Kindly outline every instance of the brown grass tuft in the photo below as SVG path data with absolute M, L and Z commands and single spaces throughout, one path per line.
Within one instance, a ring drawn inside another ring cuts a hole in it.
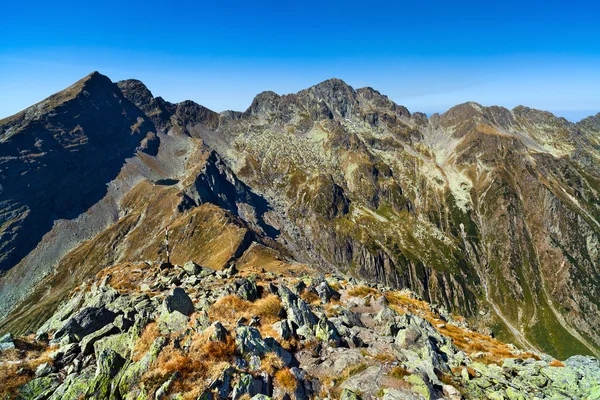
M 552 367 L 565 367 L 565 364 L 558 360 L 554 360 L 548 364 Z
M 144 328 L 141 336 L 136 342 L 133 353 L 132 361 L 137 361 L 143 357 L 150 348 L 155 339 L 160 336 L 160 332 L 156 323 L 157 322 L 152 322 Z
M 38 366 L 46 362 L 51 362 L 49 355 L 54 349 L 53 347 L 47 347 L 42 343 L 36 342 L 32 336 L 15 338 L 13 341 L 17 349 L 6 350 L 0 352 L 0 399 L 8 399 L 17 398 L 18 389 L 35 377 L 35 371 Z M 4 364 L 1 362 L 10 362 L 10 364 Z
M 261 361 L 261 369 L 270 375 L 276 374 L 274 373 L 284 367 L 283 361 L 281 359 L 275 352 L 270 352 L 265 355 Z
M 297 382 L 295 377 L 289 368 L 285 368 L 280 370 L 275 373 L 275 382 L 278 386 L 286 391 L 286 392 L 291 393 L 295 392 L 297 386 Z
M 321 300 L 319 296 L 315 293 L 311 291 L 307 290 L 306 290 L 301 294 L 301 298 L 305 301 L 310 304 L 320 304 Z
M 225 342 L 213 341 L 209 341 L 202 346 L 201 352 L 207 359 L 215 361 L 223 361 L 228 360 L 232 357 L 235 352 L 235 342 L 233 338 L 228 335 Z
M 388 376 L 398 379 L 402 380 L 405 376 L 411 375 L 409 371 L 401 366 L 397 366 L 392 369 L 388 374 Z
M 348 290 L 347 294 L 350 296 L 357 297 L 364 297 L 371 294 L 375 295 L 378 294 L 378 291 L 372 288 L 365 286 L 358 286 Z

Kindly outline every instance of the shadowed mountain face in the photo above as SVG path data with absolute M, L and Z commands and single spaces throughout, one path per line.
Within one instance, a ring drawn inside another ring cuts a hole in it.
M 0 194 L 2 203 L 0 253 L 0 270 L 7 270 L 16 264 L 34 248 L 51 228 L 56 220 L 74 218 L 86 211 L 106 195 L 106 185 L 115 178 L 127 158 L 133 156 L 138 148 L 151 146 L 153 126 L 141 111 L 123 97 L 117 86 L 104 76 L 94 72 L 71 87 L 16 115 L 0 122 Z
M 35 313 L 43 313 L 62 297 L 21 317 L 24 305 L 37 302 L 48 287 L 60 287 L 59 295 L 99 268 L 161 254 L 160 235 L 172 220 L 184 230 L 174 254 L 196 254 L 201 247 L 216 268 L 231 262 L 253 241 L 278 249 L 290 257 L 321 269 L 336 270 L 391 286 L 409 288 L 427 300 L 470 317 L 475 325 L 490 327 L 498 335 L 527 348 L 539 348 L 558 356 L 580 353 L 599 353 L 600 337 L 600 116 L 592 117 L 575 124 L 542 111 L 519 107 L 512 110 L 466 103 L 430 117 L 406 110 L 372 88 L 354 89 L 338 79 L 329 80 L 295 94 L 281 96 L 269 91 L 259 94 L 245 112 L 215 113 L 190 101 L 174 104 L 154 96 L 140 81 L 130 80 L 114 84 L 100 74 L 92 74 L 72 87 L 27 110 L 0 123 L 1 178 L 0 255 L 3 269 L 14 267 L 0 282 L 0 296 L 11 300 L 0 315 L 8 315 L 1 329 L 30 329 L 40 322 Z M 239 232 L 217 247 L 207 246 L 205 229 Z M 43 276 L 76 272 L 82 275 L 67 285 Z M 86 232 L 65 247 L 60 239 L 68 228 Z M 206 218 L 205 203 L 211 203 L 224 213 L 221 218 Z M 110 202 L 112 215 L 95 211 Z M 6 288 L 19 281 L 19 292 Z M 147 207 L 157 201 L 153 216 Z M 143 194 L 148 201 L 131 201 Z

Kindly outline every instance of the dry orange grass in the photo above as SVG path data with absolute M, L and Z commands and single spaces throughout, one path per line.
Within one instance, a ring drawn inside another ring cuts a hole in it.
M 261 369 L 270 375 L 276 374 L 274 373 L 284 367 L 283 361 L 281 359 L 275 352 L 270 352 L 265 355 L 261 361 Z
M 206 382 L 216 378 L 221 372 L 225 365 L 230 365 L 233 361 L 233 357 L 235 353 L 235 341 L 229 334 L 224 342 L 213 341 L 209 340 L 211 333 L 205 332 L 191 337 L 191 345 L 189 351 L 185 352 L 170 345 L 162 351 L 150 370 L 143 376 L 142 380 L 149 393 L 153 392 L 175 372 L 179 372 L 180 376 L 173 384 L 170 393 L 184 392 L 184 400 L 197 399 L 206 386 Z
M 145 263 L 124 263 L 100 270 L 96 275 L 97 280 L 100 281 L 106 276 L 110 274 L 109 285 L 120 292 L 125 293 L 129 293 L 140 290 L 139 289 L 140 282 L 146 277 L 144 276 L 151 274 L 157 267 L 152 267 Z
M 278 297 L 272 294 L 257 300 L 253 303 L 243 300 L 238 297 L 230 295 L 222 298 L 212 305 L 208 312 L 209 316 L 212 321 L 219 321 L 232 327 L 241 316 L 249 320 L 254 316 L 259 316 L 263 325 L 269 325 L 281 319 L 279 315 L 282 306 Z
M 400 366 L 397 366 L 392 369 L 388 374 L 388 376 L 398 379 L 402 379 L 406 376 L 411 375 L 409 371 L 404 368 Z
M 278 370 L 275 374 L 274 380 L 276 385 L 277 385 L 288 393 L 294 393 L 297 387 L 297 382 L 295 377 L 289 368 Z
M 348 290 L 347 294 L 354 297 L 364 297 L 371 294 L 376 295 L 380 293 L 376 290 L 372 288 L 365 286 L 358 286 Z
M 307 290 L 301 294 L 301 298 L 305 301 L 310 304 L 316 305 L 321 303 L 321 300 L 319 296 L 315 293 L 311 291 Z
M 0 364 L 0 399 L 8 399 L 17 398 L 18 388 L 31 380 L 35 377 L 35 371 L 38 366 L 46 362 L 51 362 L 49 355 L 54 349 L 54 347 L 48 347 L 41 343 L 35 342 L 32 336 L 16 338 L 13 341 L 17 349 L 6 350 L 0 352 L 0 362 L 10 362 L 10 364 Z
M 565 367 L 565 364 L 558 360 L 554 360 L 548 364 L 552 367 Z
M 160 336 L 160 332 L 156 323 L 152 322 L 147 325 L 144 329 L 141 336 L 136 342 L 133 352 L 132 360 L 137 361 L 143 357 L 150 348 L 155 339 Z

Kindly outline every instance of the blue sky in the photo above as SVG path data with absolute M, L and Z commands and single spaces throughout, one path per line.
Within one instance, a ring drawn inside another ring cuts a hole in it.
M 286 93 L 295 92 L 329 78 L 338 77 L 355 87 L 372 86 L 412 111 L 443 112 L 453 105 L 467 101 L 511 107 L 521 104 L 548 110 L 575 121 L 600 111 L 600 4 L 580 1 L 429 1 L 361 2 L 345 1 L 209 2 L 181 0 L 176 2 L 130 1 L 105 0 L 90 6 L 81 1 L 36 1 L 4 2 L 0 27 L 0 118 L 6 117 L 62 89 L 95 69 L 115 80 L 139 78 L 156 94 L 174 102 L 190 99 L 217 111 L 246 109 L 255 95 L 264 90 Z

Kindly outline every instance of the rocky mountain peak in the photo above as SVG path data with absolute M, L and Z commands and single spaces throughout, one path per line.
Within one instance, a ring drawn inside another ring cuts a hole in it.
M 277 110 L 278 101 L 282 97 L 276 93 L 272 91 L 264 91 L 256 95 L 251 104 L 244 114 L 249 116 L 263 114 L 272 112 Z
M 307 104 L 313 107 L 323 101 L 328 107 L 336 115 L 343 118 L 351 114 L 354 109 L 358 108 L 357 93 L 352 87 L 340 79 L 334 78 L 322 82 L 298 93 L 297 95 L 303 103 Z

